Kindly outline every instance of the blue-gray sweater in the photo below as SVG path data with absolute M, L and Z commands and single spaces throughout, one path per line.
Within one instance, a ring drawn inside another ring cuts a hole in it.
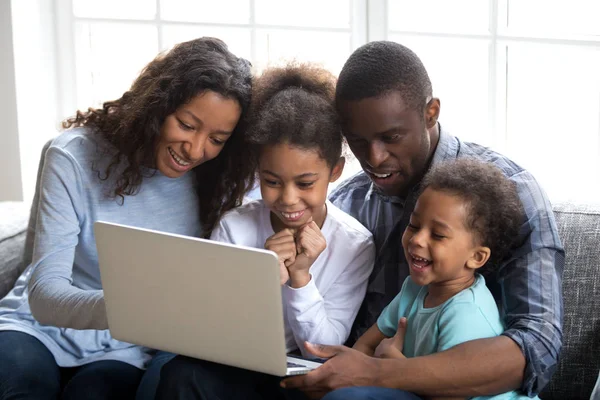
M 20 277 L 12 291 L 0 302 L 0 331 L 12 330 L 27 333 L 39 339 L 53 354 L 59 366 L 72 367 L 100 360 L 119 360 L 140 368 L 150 359 L 151 350 L 112 339 L 108 330 L 93 229 L 94 221 L 102 220 L 191 236 L 200 236 L 199 210 L 193 175 L 189 173 L 180 178 L 171 179 L 154 170 L 144 170 L 151 176 L 145 177 L 137 194 L 125 197 L 124 202 L 107 195 L 114 184 L 114 173 L 105 182 L 99 179 L 98 172 L 103 173 L 114 151 L 106 142 L 81 127 L 63 133 L 53 141 L 47 152 L 39 185 L 39 201 L 36 205 L 38 216 L 35 231 L 35 241 L 32 262 Z M 99 160 L 99 152 L 109 152 Z

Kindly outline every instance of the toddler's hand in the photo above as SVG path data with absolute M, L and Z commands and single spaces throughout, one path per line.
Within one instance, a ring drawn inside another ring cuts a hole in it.
M 374 357 L 383 358 L 406 358 L 402 353 L 407 323 L 406 317 L 405 319 L 404 317 L 399 320 L 398 324 L 398 328 L 396 333 L 393 337 L 384 339 L 382 340 L 375 350 Z

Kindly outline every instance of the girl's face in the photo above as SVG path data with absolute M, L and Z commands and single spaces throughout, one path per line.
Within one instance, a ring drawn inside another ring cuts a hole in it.
M 237 124 L 241 114 L 241 108 L 237 100 L 224 97 L 214 91 L 206 91 L 194 97 L 187 103 L 182 105 L 172 114 L 168 116 L 162 126 L 156 149 L 156 165 L 158 170 L 166 176 L 173 178 L 180 177 L 193 168 L 218 156 Z
M 427 188 L 420 196 L 402 238 L 402 243 L 412 279 L 419 285 L 448 285 L 466 280 L 472 279 L 474 271 L 485 263 L 489 257 L 489 248 L 478 245 L 479 239 L 465 225 L 468 209 L 463 199 L 448 193 Z
M 321 227 L 326 215 L 326 204 L 328 184 L 338 179 L 343 169 L 344 162 L 342 157 L 333 169 L 320 156 L 318 151 L 296 147 L 284 143 L 263 147 L 259 161 L 259 173 L 262 198 L 264 202 L 271 211 L 271 219 L 274 231 L 277 232 L 284 228 L 298 229 L 312 219 Z

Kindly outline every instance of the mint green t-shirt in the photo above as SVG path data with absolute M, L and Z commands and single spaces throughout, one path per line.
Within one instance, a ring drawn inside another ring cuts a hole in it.
M 432 308 L 424 308 L 424 301 L 428 291 L 428 286 L 419 286 L 411 280 L 411 276 L 407 277 L 400 292 L 382 312 L 378 319 L 377 324 L 381 332 L 388 337 L 395 336 L 399 319 L 403 317 L 407 317 L 407 329 L 404 341 L 403 354 L 407 357 L 423 356 L 442 351 L 464 342 L 476 339 L 493 337 L 501 334 L 504 329 L 494 298 L 486 286 L 484 278 L 477 274 L 475 283 L 470 287 L 460 292 L 442 304 Z M 494 396 L 476 397 L 477 400 L 490 399 L 498 400 L 517 399 L 531 399 L 517 392 L 513 391 Z

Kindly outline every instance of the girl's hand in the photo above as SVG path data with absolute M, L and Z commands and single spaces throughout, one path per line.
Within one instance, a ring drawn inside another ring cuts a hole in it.
M 265 243 L 265 249 L 273 251 L 278 255 L 280 266 L 280 284 L 284 285 L 290 278 L 288 271 L 287 266 L 292 264 L 296 259 L 296 245 L 293 231 L 289 229 L 283 229 L 267 239 Z
M 290 278 L 290 286 L 294 288 L 299 288 L 305 286 L 310 280 L 309 269 L 319 256 L 325 249 L 327 245 L 326 241 L 319 228 L 315 222 L 311 220 L 297 231 L 295 243 L 297 254 L 293 262 L 287 265 Z

